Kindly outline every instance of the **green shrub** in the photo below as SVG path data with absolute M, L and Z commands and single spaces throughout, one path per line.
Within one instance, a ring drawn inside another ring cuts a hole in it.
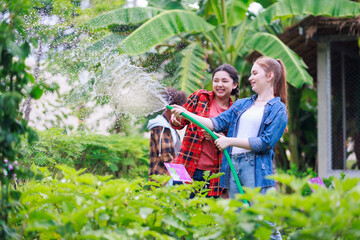
M 84 173 L 84 169 L 77 171 L 64 165 L 57 166 L 62 172 L 60 179 L 45 168 L 39 168 L 45 177 L 40 181 L 32 181 L 20 187 L 21 195 L 20 201 L 22 205 L 18 213 L 11 215 L 10 224 L 16 227 L 23 239 L 236 239 L 240 238 L 248 240 L 255 239 L 268 240 L 272 230 L 271 222 L 276 224 L 282 233 L 283 239 L 305 240 L 310 239 L 360 239 L 360 198 L 359 179 L 334 179 L 333 184 L 334 188 L 329 190 L 317 185 L 313 186 L 314 193 L 303 197 L 302 192 L 308 181 L 307 177 L 302 179 L 287 175 L 280 175 L 275 177 L 283 187 L 293 189 L 290 193 L 272 191 L 264 195 L 258 193 L 259 189 L 244 189 L 248 192 L 241 196 L 254 203 L 250 208 L 238 199 L 211 199 L 201 196 L 188 200 L 189 192 L 194 188 L 201 187 L 203 183 L 160 187 L 155 188 L 151 191 L 147 190 L 146 184 L 159 186 L 169 178 L 162 176 L 158 177 L 159 184 L 141 179 L 128 180 L 114 179 L 110 176 L 98 176 L 88 173 Z
M 140 176 L 147 177 L 149 161 L 149 140 L 144 138 L 124 137 L 117 135 L 112 135 L 108 136 L 92 134 L 76 133 L 69 135 L 65 134 L 59 129 L 53 129 L 42 132 L 39 132 L 39 141 L 31 145 L 24 143 L 21 148 L 25 161 L 22 163 L 29 167 L 33 164 L 37 166 L 48 167 L 54 171 L 57 164 L 65 164 L 77 169 L 86 168 L 88 172 L 101 175 L 109 174 L 125 178 L 134 178 Z

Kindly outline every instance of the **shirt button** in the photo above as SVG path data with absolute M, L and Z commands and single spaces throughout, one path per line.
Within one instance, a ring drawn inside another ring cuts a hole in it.
M 265 165 L 263 163 L 262 165 L 262 169 L 265 169 Z

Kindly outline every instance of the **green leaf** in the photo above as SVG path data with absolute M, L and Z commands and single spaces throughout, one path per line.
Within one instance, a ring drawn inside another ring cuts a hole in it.
M 30 83 L 35 83 L 35 79 L 33 75 L 32 74 L 26 73 L 24 77 L 28 80 L 26 81 Z
M 191 33 L 206 32 L 211 30 L 215 27 L 206 22 L 205 20 L 195 14 L 194 13 L 182 10 L 170 10 L 162 13 L 151 19 L 145 23 L 126 38 L 120 43 L 120 49 L 124 51 L 127 55 L 135 55 L 140 54 L 159 44 L 164 42 L 167 39 L 178 34 L 183 33 Z
M 247 9 L 248 9 L 250 4 L 253 1 L 249 0 L 232 0 L 230 5 L 229 6 L 227 11 L 228 13 L 228 26 L 236 26 L 246 17 Z
M 42 95 L 43 93 L 43 89 L 39 86 L 41 85 L 34 85 L 32 88 L 31 93 L 30 91 L 30 96 L 35 99 L 39 99 Z
M 276 0 L 256 0 L 257 3 L 261 4 L 263 8 L 267 8 L 268 7 L 276 2 Z
M 30 45 L 27 43 L 29 42 L 25 42 L 25 43 L 21 45 L 21 48 L 23 52 L 24 56 L 28 56 L 30 53 Z
M 288 47 L 278 38 L 272 34 L 259 32 L 257 33 L 251 34 L 244 39 L 245 42 L 247 42 L 249 47 L 259 52 L 264 55 L 271 57 L 275 59 L 281 59 L 284 63 L 287 73 L 287 82 L 295 87 L 299 88 L 304 84 L 312 85 L 313 80 L 307 71 L 307 66 L 299 56 Z
M 107 221 L 110 220 L 110 216 L 109 215 L 105 213 L 101 213 L 99 216 L 99 220 L 103 221 Z
M 114 24 L 121 25 L 136 25 L 140 24 L 153 17 L 159 14 L 163 10 L 149 7 L 144 8 L 140 7 L 135 7 L 133 8 L 121 8 L 103 14 L 97 17 L 90 20 L 87 24 L 91 27 L 96 28 L 103 27 Z
M 56 224 L 54 220 L 49 220 L 35 219 L 37 220 L 29 223 L 28 222 L 27 231 L 49 231 L 49 229 L 55 226 L 56 226 Z
M 221 176 L 225 174 L 222 172 L 218 172 L 220 173 L 213 174 L 206 180 L 209 180 L 220 177 Z
M 97 177 L 91 174 L 85 173 L 87 174 L 83 174 L 77 177 L 76 180 L 80 183 L 88 184 L 89 185 L 96 186 L 96 185 L 98 181 Z
M 263 26 L 270 24 L 270 22 L 281 17 L 301 16 L 305 15 L 322 16 L 345 17 L 354 17 L 360 15 L 360 5 L 355 2 L 347 0 L 301 0 L 303 1 L 295 0 L 280 0 L 279 2 L 275 3 L 270 6 L 264 11 L 260 13 L 252 23 L 248 25 L 248 29 L 258 29 Z
M 142 207 L 141 209 L 140 207 L 139 214 L 143 219 L 146 219 L 149 215 L 153 213 L 154 209 L 152 208 L 146 207 Z
M 255 223 L 249 222 L 245 222 L 241 223 L 242 230 L 243 228 L 245 232 L 249 233 L 253 232 L 254 228 L 255 230 L 256 225 Z
M 198 226 L 201 225 L 205 225 L 210 224 L 214 222 L 214 217 L 210 215 L 206 214 L 198 213 L 196 215 L 191 218 L 191 223 Z
M 256 229 L 254 236 L 260 239 L 261 240 L 266 240 L 270 239 L 271 231 L 271 229 L 264 227 L 260 227 Z
M 13 55 L 19 57 L 21 59 L 25 58 L 27 56 L 26 53 L 27 52 L 24 52 L 20 46 L 19 46 L 13 41 L 9 39 L 7 39 L 6 46 L 5 44 L 7 51 L 8 51 Z
M 188 46 L 181 52 L 182 58 L 181 62 L 175 74 L 174 80 L 176 84 L 180 89 L 184 91 L 189 95 L 195 91 L 199 89 L 204 87 L 204 80 L 205 82 L 204 73 L 208 67 L 204 59 L 204 52 L 201 45 L 195 41 Z
M 10 191 L 10 194 L 12 198 L 13 199 L 17 201 L 19 200 L 21 196 L 21 192 L 19 191 L 12 190 L 14 191 Z
M 180 1 L 176 1 L 162 0 L 149 0 L 148 2 L 148 6 L 161 8 L 164 9 L 168 10 L 179 9 L 185 9 L 183 5 L 182 5 Z
M 105 51 L 107 51 L 113 49 L 115 49 L 119 44 L 125 37 L 125 36 L 118 34 L 112 33 L 102 38 L 95 42 L 90 46 L 85 49 L 88 51 L 100 51 L 105 49 L 109 49 Z
M 221 11 L 220 5 L 219 5 L 217 0 L 208 0 L 205 9 L 205 14 L 208 16 L 214 14 L 215 14 L 217 20 L 219 24 L 224 21 L 223 18 Z

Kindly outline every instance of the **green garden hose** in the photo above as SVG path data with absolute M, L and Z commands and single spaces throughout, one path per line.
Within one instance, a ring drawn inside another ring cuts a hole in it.
M 224 154 L 229 164 L 231 171 L 233 175 L 238 188 L 240 193 L 243 194 L 244 194 L 244 192 L 241 185 L 235 169 L 228 152 L 225 148 L 224 150 Z M 195 119 L 184 112 L 180 114 L 198 126 L 202 128 L 210 134 L 215 140 L 219 138 L 218 136 L 213 133 L 215 132 L 213 132 L 201 123 L 199 122 Z M 169 106 L 171 105 L 166 105 L 166 108 L 170 110 L 171 110 L 175 107 Z M 247 200 L 243 198 L 243 202 L 247 204 L 248 204 Z

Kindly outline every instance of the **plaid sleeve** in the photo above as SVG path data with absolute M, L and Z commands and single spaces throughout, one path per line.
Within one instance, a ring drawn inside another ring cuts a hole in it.
M 171 133 L 170 129 L 166 128 L 165 129 L 161 137 L 161 150 L 162 148 L 161 154 L 161 158 L 162 162 L 170 162 L 174 159 L 175 153 L 175 149 L 174 144 Z

